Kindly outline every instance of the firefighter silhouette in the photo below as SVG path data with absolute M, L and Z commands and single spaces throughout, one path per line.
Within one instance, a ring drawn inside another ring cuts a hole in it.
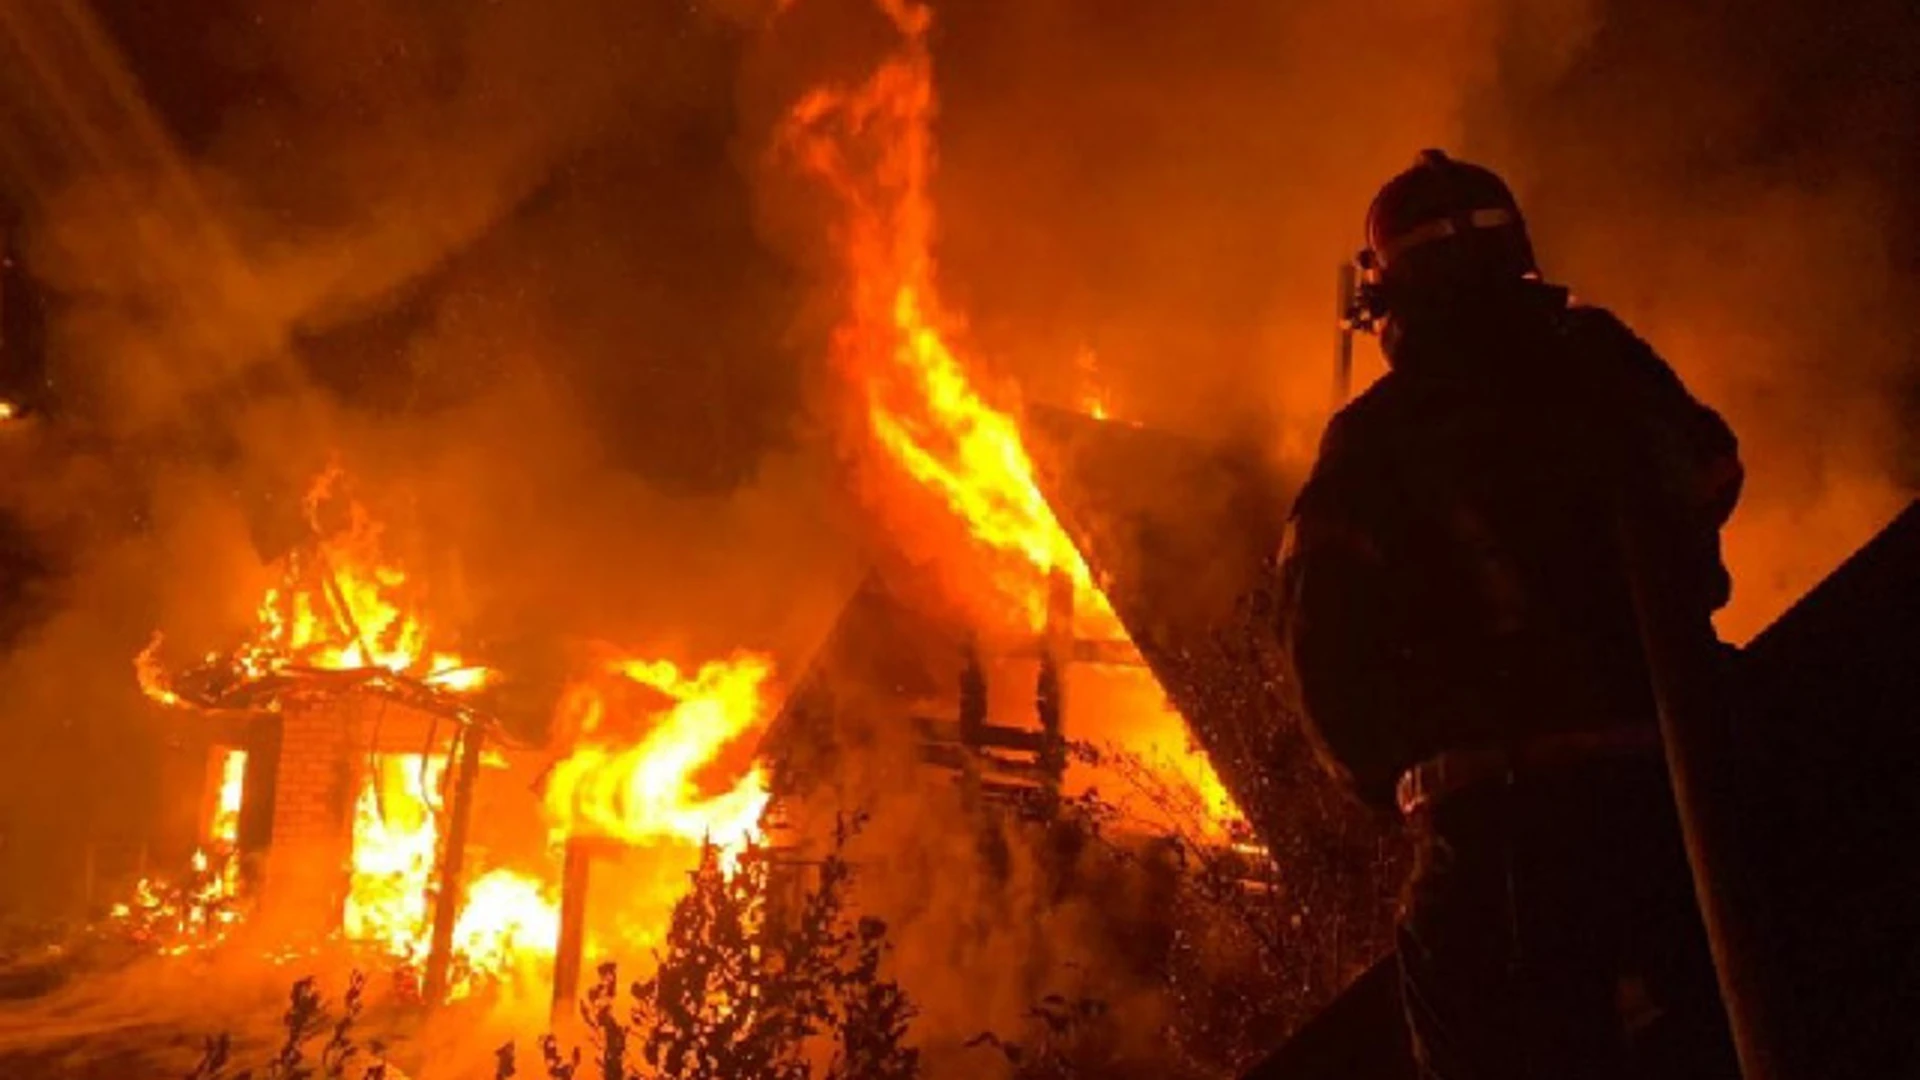
M 1334 417 L 1289 522 L 1281 557 L 1281 622 L 1289 690 L 1325 762 L 1367 803 L 1405 816 L 1420 842 L 1398 934 L 1406 1011 L 1424 1075 L 1442 1078 L 1737 1076 L 1661 754 L 1657 716 L 1613 521 L 1622 484 L 1647 485 L 1672 513 L 1688 573 L 1679 603 L 1704 622 L 1729 598 L 1718 535 L 1738 496 L 1742 477 L 1734 435 L 1643 341 L 1607 311 L 1571 304 L 1566 290 L 1542 280 L 1524 218 L 1508 186 L 1491 171 L 1432 150 L 1382 188 L 1369 210 L 1353 323 L 1378 332 L 1389 372 Z

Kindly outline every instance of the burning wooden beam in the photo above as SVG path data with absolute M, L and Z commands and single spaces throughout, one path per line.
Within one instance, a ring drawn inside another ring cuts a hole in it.
M 548 1022 L 557 1029 L 575 1006 L 582 974 L 588 897 L 590 888 L 593 841 L 574 835 L 566 841 L 561 891 L 560 928 L 553 969 L 552 1001 Z
M 446 999 L 453 956 L 453 933 L 464 893 L 463 873 L 465 852 L 471 821 L 474 789 L 486 740 L 484 731 L 477 726 L 469 726 L 460 735 L 457 773 L 447 805 L 448 824 L 437 869 L 435 899 L 424 987 L 426 1001 L 438 1004 Z

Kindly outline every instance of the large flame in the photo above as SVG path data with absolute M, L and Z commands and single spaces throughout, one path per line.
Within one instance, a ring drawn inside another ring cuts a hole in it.
M 835 364 L 859 397 L 872 443 L 910 484 L 903 492 L 889 486 L 878 500 L 882 514 L 901 515 L 917 491 L 932 491 L 977 544 L 997 554 L 993 584 L 1036 629 L 1046 617 L 1048 571 L 1065 572 L 1075 585 L 1075 631 L 1083 637 L 1118 639 L 1127 635 L 1046 501 L 1016 421 L 981 391 L 955 343 L 960 320 L 942 306 L 936 287 L 935 214 L 929 190 L 935 156 L 931 122 L 936 107 L 926 39 L 931 13 L 913 0 L 880 0 L 905 42 L 858 88 L 820 88 L 803 97 L 793 110 L 786 143 L 802 166 L 835 192 L 844 211 L 837 234 L 846 277 L 848 307 L 833 343 Z M 1144 758 L 1165 762 L 1166 777 L 1184 785 L 1222 827 L 1240 816 L 1204 754 L 1188 743 L 1183 724 L 1151 682 L 1143 690 L 1122 679 L 1126 700 L 1112 700 L 1125 714 L 1107 717 L 1096 735 Z M 1075 360 L 1089 384 L 1097 382 L 1096 358 L 1086 349 Z M 1086 406 L 1102 419 L 1108 411 L 1095 385 Z
M 406 572 L 383 551 L 383 527 L 361 504 L 345 497 L 342 471 L 333 467 L 318 476 L 302 502 L 311 540 L 284 558 L 278 583 L 265 592 L 252 636 L 228 658 L 236 672 L 251 679 L 298 668 L 337 670 L 380 668 L 456 692 L 478 688 L 490 674 L 449 652 L 432 650 L 419 594 Z M 440 814 L 447 759 L 443 754 L 373 754 L 354 807 L 348 893 L 341 915 L 343 936 L 410 964 L 425 960 L 430 946 L 432 900 L 441 850 Z M 509 967 L 551 957 L 557 940 L 557 906 L 550 889 L 534 878 L 496 867 L 467 884 L 455 924 L 452 996 L 465 996 L 480 980 L 504 974 Z M 193 906 L 216 908 L 225 922 L 239 917 L 229 905 L 239 881 L 234 854 L 245 755 L 236 751 L 225 758 L 208 848 L 195 853 Z M 136 676 L 146 695 L 170 707 L 184 704 L 157 658 L 162 639 L 157 635 L 135 660 Z M 142 881 L 132 908 L 181 908 L 152 883 Z
M 462 693 L 480 688 L 492 674 L 485 668 L 468 664 L 453 652 L 429 650 L 429 632 L 419 610 L 420 595 L 406 572 L 382 551 L 383 526 L 359 503 L 343 495 L 343 472 L 336 466 L 318 475 L 302 502 L 311 539 L 280 560 L 278 583 L 268 588 L 258 606 L 256 624 L 247 640 L 227 657 L 209 656 L 208 663 L 228 665 L 248 682 L 291 669 L 354 670 L 373 668 L 407 675 L 434 687 Z M 185 703 L 159 658 L 163 637 L 157 633 L 134 661 L 138 683 L 147 697 L 171 708 Z M 330 524 L 329 511 L 340 521 Z
M 598 836 L 634 844 L 711 842 L 726 851 L 737 851 L 757 834 L 759 820 L 768 800 L 765 774 L 758 762 L 749 765 L 720 791 L 704 790 L 701 781 L 727 750 L 762 729 L 767 719 L 764 686 L 773 669 L 768 658 L 744 653 L 706 664 L 688 676 L 671 662 L 622 659 L 608 664 L 603 677 L 573 686 L 563 698 L 555 727 L 578 741 L 548 775 L 545 806 L 557 831 L 572 836 Z M 624 715 L 616 702 L 623 682 L 657 692 L 659 703 L 649 716 Z
M 348 939 L 375 948 L 407 964 L 423 963 L 430 949 L 435 872 L 440 851 L 440 808 L 447 761 L 445 755 L 385 754 L 374 756 L 355 806 L 348 896 L 343 910 L 342 931 Z M 550 961 L 557 946 L 559 915 L 553 891 L 535 878 L 503 867 L 482 873 L 466 885 L 453 930 L 450 998 L 466 997 L 481 981 L 497 978 L 518 967 Z
M 907 39 L 903 48 L 857 89 L 817 88 L 796 104 L 787 139 L 802 166 L 838 194 L 846 215 L 839 223 L 849 308 L 834 338 L 834 361 L 860 400 L 871 441 L 911 486 L 888 485 L 878 502 L 884 514 L 912 513 L 901 502 L 931 491 L 964 526 L 973 540 L 998 554 L 994 585 L 1037 627 L 1046 611 L 1045 571 L 1065 571 L 1078 586 L 1080 606 L 1110 631 L 1118 631 L 1081 558 L 1041 494 L 1021 432 L 1012 415 L 988 400 L 954 345 L 957 320 L 940 302 L 932 250 L 935 218 L 929 194 L 933 153 L 930 123 L 934 108 L 931 65 L 925 42 L 928 12 L 917 4 L 883 3 Z
M 480 876 L 469 885 L 453 930 L 453 951 L 462 961 L 463 970 L 449 988 L 451 997 L 465 996 L 478 978 L 495 978 L 532 963 L 551 962 L 559 939 L 560 912 L 552 889 L 533 877 L 500 867 Z
M 303 504 L 314 542 L 286 556 L 282 581 L 268 590 L 259 606 L 257 632 L 237 657 L 248 674 L 260 675 L 289 666 L 342 670 L 376 667 L 417 676 L 448 689 L 472 689 L 485 681 L 485 670 L 467 665 L 453 653 L 429 651 L 429 632 L 417 609 L 418 595 L 406 571 L 386 555 L 382 546 L 383 526 L 359 503 L 342 494 L 343 473 L 336 467 L 324 471 L 309 489 Z M 327 512 L 342 513 L 344 521 L 330 528 Z
M 399 958 L 410 960 L 427 956 L 431 889 L 438 842 L 437 806 L 446 764 L 443 755 L 390 754 L 373 756 L 355 804 L 352 831 L 352 866 L 341 928 L 349 939 L 374 945 Z
M 548 773 L 544 807 L 555 837 L 599 842 L 602 855 L 595 868 L 597 887 L 619 897 L 618 907 L 603 908 L 587 931 L 599 948 L 613 948 L 643 965 L 663 945 L 675 905 L 684 896 L 705 844 L 717 847 L 723 871 L 732 872 L 749 845 L 762 839 L 761 818 L 769 800 L 766 772 L 750 755 L 752 740 L 769 721 L 766 685 L 773 671 L 768 657 L 739 652 L 686 673 L 671 662 L 620 658 L 604 665 L 597 675 L 569 687 L 555 711 L 555 740 L 565 754 Z

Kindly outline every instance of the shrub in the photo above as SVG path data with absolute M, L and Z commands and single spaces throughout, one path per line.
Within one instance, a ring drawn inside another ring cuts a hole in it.
M 805 868 L 778 864 L 765 850 L 749 849 L 733 862 L 709 845 L 673 913 L 666 945 L 652 977 L 631 984 L 622 1016 L 617 965 L 602 965 L 581 1006 L 590 1046 L 566 1048 L 551 1034 L 538 1040 L 541 1066 L 549 1080 L 907 1080 L 920 1074 L 919 1053 L 905 1042 L 914 1007 L 898 984 L 880 973 L 887 946 L 886 926 L 877 919 L 855 917 L 848 907 L 852 870 L 842 852 L 859 821 L 840 821 L 832 848 L 820 862 Z M 353 1037 L 366 979 L 354 974 L 338 1017 L 330 1019 L 310 977 L 293 985 L 281 1049 L 263 1069 L 229 1073 L 233 1045 L 226 1034 L 207 1040 L 201 1063 L 187 1080 L 381 1080 L 387 1073 L 382 1047 L 370 1045 L 364 1052 Z M 511 1044 L 495 1051 L 495 1080 L 517 1076 L 516 1049 Z M 783 873 L 805 877 L 791 903 L 777 903 Z M 331 1029 L 316 1058 L 309 1058 L 309 1044 Z

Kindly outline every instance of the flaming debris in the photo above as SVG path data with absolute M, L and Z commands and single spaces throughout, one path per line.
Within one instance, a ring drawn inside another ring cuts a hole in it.
M 383 528 L 362 505 L 342 494 L 344 474 L 337 466 L 321 473 L 302 500 L 310 540 L 280 559 L 278 582 L 267 589 L 257 609 L 255 626 L 249 638 L 227 655 L 210 654 L 195 668 L 175 675 L 159 662 L 160 634 L 135 658 L 136 675 L 146 696 L 168 707 L 190 702 L 203 707 L 249 706 L 270 701 L 287 680 L 318 672 L 359 672 L 374 684 L 426 699 L 471 693 L 485 686 L 492 673 L 450 652 L 429 649 L 429 630 L 421 614 L 422 593 L 405 570 L 382 551 Z

